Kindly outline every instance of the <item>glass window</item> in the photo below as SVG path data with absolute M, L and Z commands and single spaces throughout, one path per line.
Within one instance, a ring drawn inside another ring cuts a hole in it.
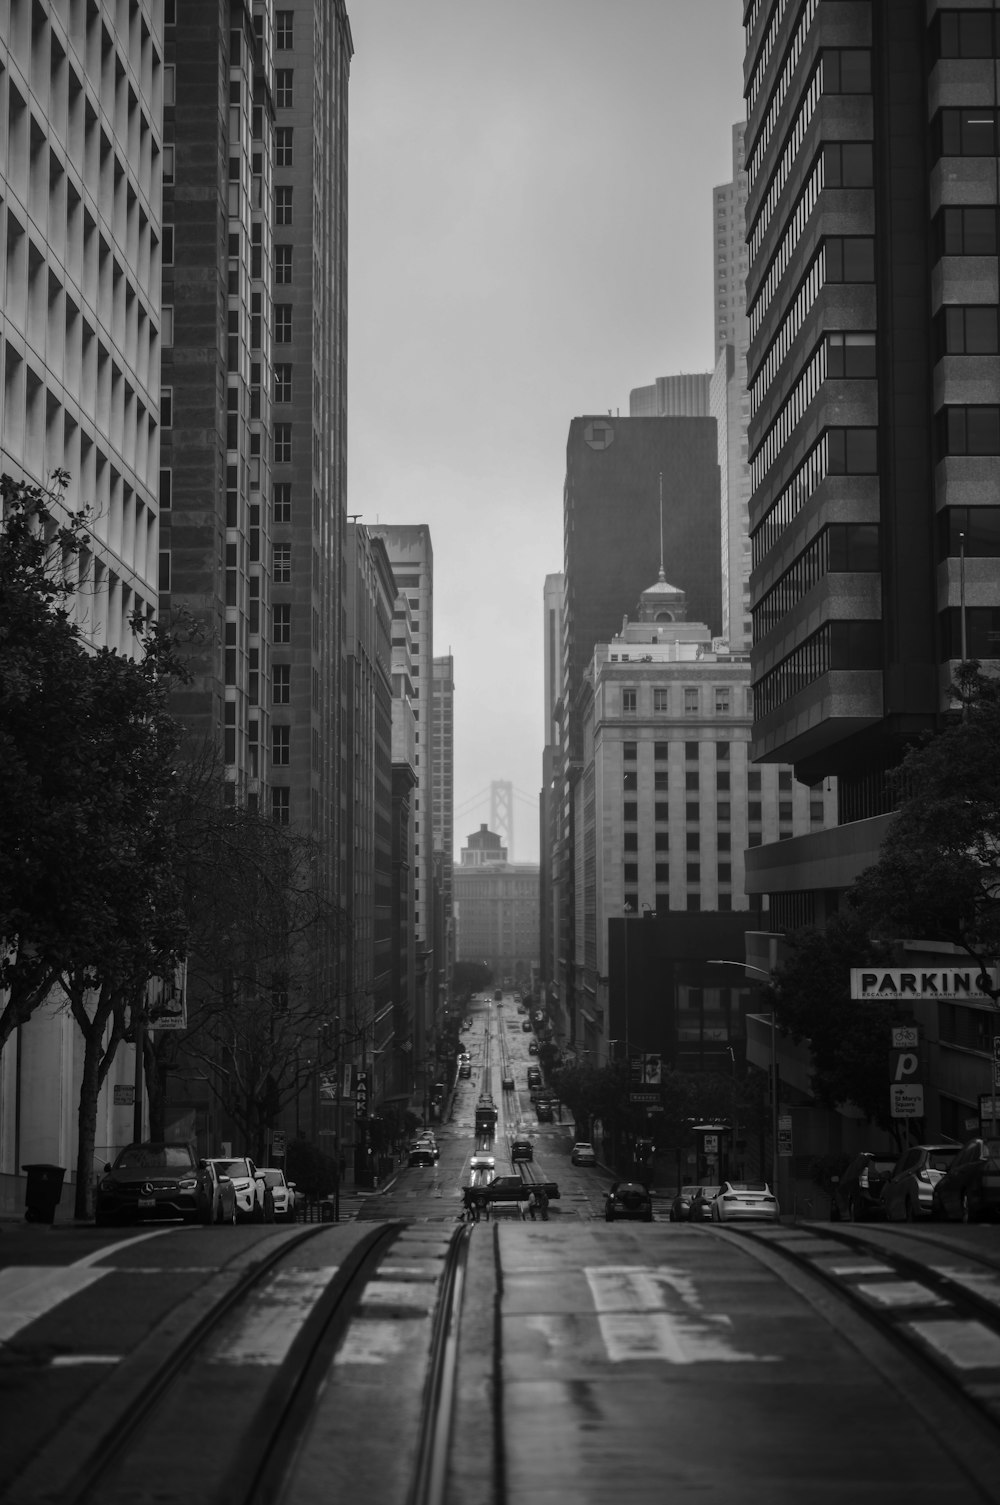
M 827 445 L 828 469 L 831 474 L 877 474 L 877 430 L 873 428 L 837 428 L 827 430 L 826 439 Z
M 940 516 L 940 550 L 942 557 L 958 557 L 964 551 L 966 557 L 1000 557 L 1000 507 L 994 506 L 978 507 L 954 507 L 946 509 Z
M 697 714 L 699 709 L 699 692 L 697 687 L 685 687 L 684 692 L 684 710 L 685 714 Z
M 669 712 L 669 691 L 665 688 L 654 688 L 653 697 L 653 705 L 654 713 L 663 714 Z
M 290 463 L 292 459 L 292 423 L 274 423 L 273 456 L 275 464 Z
M 997 209 L 990 206 L 949 206 L 942 209 L 936 217 L 935 222 L 937 256 L 968 255 L 996 255 L 998 248 Z
M 279 168 L 291 168 L 293 164 L 293 129 L 289 127 L 277 127 L 275 135 L 275 165 Z
M 827 282 L 874 282 L 874 245 L 872 237 L 828 237 L 825 242 L 825 277 Z
M 633 791 L 637 790 L 637 772 L 633 770 L 626 770 L 623 775 L 623 788 L 627 791 Z
M 275 223 L 279 226 L 291 226 L 293 211 L 293 189 L 291 185 L 285 185 L 275 187 Z
M 699 788 L 699 774 L 696 772 L 688 772 L 685 776 L 685 788 L 689 791 L 697 791 Z
M 628 823 L 635 823 L 638 819 L 638 807 L 637 802 L 631 801 L 626 801 L 623 806 L 623 820 Z
M 730 787 L 730 775 L 728 771 L 717 771 L 716 778 L 716 787 L 718 791 L 729 791 Z
M 989 58 L 997 55 L 994 31 L 994 15 L 989 11 L 972 11 L 950 10 L 940 12 L 935 16 L 932 28 L 932 55 L 936 58 Z
M 935 344 L 938 357 L 948 354 L 995 354 L 998 350 L 998 310 L 996 306 L 959 306 L 951 305 L 943 309 L 935 320 Z
M 278 245 L 274 247 L 275 267 L 275 283 L 285 285 L 292 283 L 293 249 L 292 245 Z
M 660 762 L 663 761 L 668 761 L 669 755 L 669 744 L 665 742 L 654 742 L 654 761 Z
M 272 513 L 274 522 L 291 522 L 291 496 L 292 488 L 290 482 L 275 482 L 272 487 Z
M 290 643 L 291 607 L 290 603 L 276 603 L 273 608 L 273 639 L 275 643 Z
M 294 11 L 286 9 L 275 11 L 275 44 L 277 50 L 291 50 L 294 45 Z
M 623 837 L 623 850 L 634 852 L 638 850 L 638 834 L 634 832 L 626 832 Z
M 824 49 L 822 86 L 824 94 L 871 93 L 871 52 L 866 49 Z
M 277 766 L 287 766 L 290 762 L 290 739 L 291 727 L 275 725 L 272 728 L 272 765 Z
M 654 791 L 666 791 L 669 787 L 669 772 L 657 770 L 654 773 Z
M 872 332 L 831 332 L 826 335 L 827 371 L 829 377 L 859 379 L 876 377 L 876 335 Z
M 274 337 L 276 343 L 290 343 L 292 339 L 292 304 L 274 304 Z
M 624 688 L 621 693 L 622 697 L 622 710 L 623 714 L 635 714 L 637 709 L 637 693 L 635 689 Z
M 290 703 L 291 665 L 287 664 L 274 664 L 272 670 L 272 700 L 275 705 L 285 705 Z
M 627 741 L 623 743 L 623 756 L 626 761 L 637 761 L 637 742 L 633 741 Z
M 948 407 L 938 414 L 939 442 L 943 441 L 943 452 L 950 455 L 994 455 L 1000 453 L 1000 408 L 994 405 L 970 405 Z
M 275 70 L 275 103 L 277 108 L 293 108 L 293 69 L 280 68 Z
M 959 108 L 947 107 L 940 110 L 935 118 L 933 132 L 936 157 L 949 156 L 996 156 L 997 122 L 997 111 L 989 107 L 967 106 Z
M 290 403 L 292 399 L 292 363 L 277 363 L 274 369 L 274 399 L 276 403 Z
M 824 187 L 835 188 L 871 187 L 873 183 L 873 163 L 871 142 L 829 142 L 823 147 L 824 163 Z
M 669 850 L 669 832 L 654 832 L 654 851 L 665 851 Z
M 698 763 L 699 758 L 699 752 L 700 744 L 697 742 L 685 742 L 685 757 L 686 761 Z

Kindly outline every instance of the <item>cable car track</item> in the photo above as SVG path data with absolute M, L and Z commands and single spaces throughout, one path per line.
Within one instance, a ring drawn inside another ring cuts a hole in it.
M 712 1231 L 757 1252 L 772 1269 L 788 1263 L 837 1294 L 855 1312 L 971 1410 L 996 1433 L 1000 1431 L 1000 1258 L 988 1259 L 974 1249 L 931 1237 L 904 1238 L 880 1227 L 863 1232 L 855 1225 L 831 1229 L 802 1226 L 716 1228 Z
M 407 1278 L 393 1273 L 426 1251 L 426 1236 L 400 1221 L 378 1225 L 345 1250 L 338 1246 L 338 1262 L 302 1323 L 280 1362 L 266 1369 L 219 1370 L 214 1352 L 227 1328 L 274 1279 L 288 1273 L 288 1259 L 325 1231 L 319 1224 L 281 1242 L 235 1274 L 223 1270 L 191 1300 L 189 1311 L 171 1317 L 169 1340 L 156 1328 L 104 1383 L 96 1387 L 60 1431 L 60 1448 L 43 1450 L 18 1476 L 5 1498 L 8 1505 L 114 1505 L 155 1495 L 161 1501 L 223 1502 L 227 1505 L 279 1505 L 300 1455 L 306 1452 L 316 1406 L 339 1352 L 359 1323 L 361 1345 L 383 1265 L 387 1286 L 396 1293 Z M 408 1448 L 412 1454 L 406 1505 L 444 1505 L 455 1393 L 455 1367 L 470 1229 L 459 1226 L 435 1252 L 433 1275 L 411 1273 L 414 1315 L 424 1319 L 413 1328 L 424 1375 L 419 1415 L 409 1436 L 395 1422 L 382 1450 L 387 1459 Z M 230 1384 L 235 1388 L 225 1437 L 220 1439 L 217 1417 Z M 393 1499 L 388 1486 L 376 1498 Z M 421 1348 L 429 1316 L 429 1339 Z M 296 1490 L 288 1499 L 306 1498 Z

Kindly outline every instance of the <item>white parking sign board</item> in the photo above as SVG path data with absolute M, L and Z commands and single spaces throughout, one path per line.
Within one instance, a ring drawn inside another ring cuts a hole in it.
M 923 1085 L 894 1082 L 891 1086 L 891 1116 L 895 1118 L 919 1118 L 924 1116 Z

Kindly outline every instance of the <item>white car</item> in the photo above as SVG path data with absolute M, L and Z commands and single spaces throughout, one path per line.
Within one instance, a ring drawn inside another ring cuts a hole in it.
M 780 1211 L 778 1202 L 767 1184 L 761 1181 L 727 1181 L 722 1184 L 710 1205 L 712 1222 L 722 1223 L 755 1220 L 779 1221 Z
M 264 1184 L 253 1161 L 249 1157 L 228 1158 L 213 1158 L 211 1162 L 219 1176 L 227 1176 L 231 1179 L 236 1196 L 236 1221 L 268 1222 L 265 1205 Z
M 591 1144 L 587 1142 L 578 1142 L 573 1145 L 571 1152 L 571 1164 L 578 1166 L 597 1166 L 596 1152 Z
M 296 1197 L 294 1184 L 287 1182 L 284 1171 L 279 1168 L 258 1167 L 256 1171 L 257 1177 L 263 1180 L 265 1212 L 270 1211 L 275 1221 L 294 1222 L 296 1217 Z

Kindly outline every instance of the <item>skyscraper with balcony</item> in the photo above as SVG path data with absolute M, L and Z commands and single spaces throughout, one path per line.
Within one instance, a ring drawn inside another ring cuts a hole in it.
M 748 281 L 754 722 L 753 755 L 763 762 L 791 762 L 806 783 L 837 776 L 838 827 L 748 854 L 748 887 L 769 898 L 774 929 L 821 921 L 859 872 L 875 858 L 893 800 L 885 778 L 913 737 L 937 724 L 949 708 L 949 684 L 963 651 L 997 669 L 1000 427 L 997 289 L 998 205 L 997 13 L 979 5 L 749 0 L 745 6 Z

